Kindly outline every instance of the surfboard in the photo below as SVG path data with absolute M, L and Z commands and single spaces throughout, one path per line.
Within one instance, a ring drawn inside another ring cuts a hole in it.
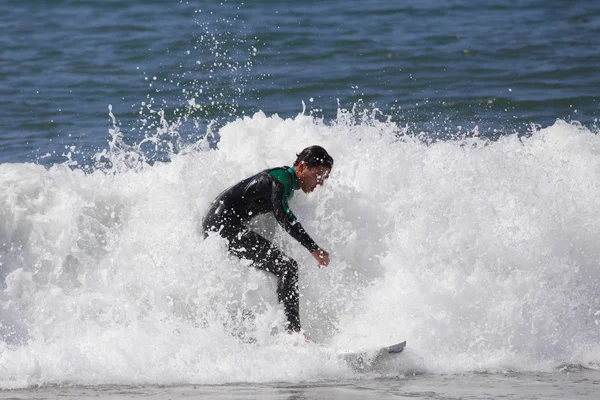
M 381 363 L 402 353 L 406 345 L 406 341 L 381 348 L 369 350 L 347 353 L 342 353 L 341 355 L 345 362 L 347 362 L 355 371 L 364 372 L 370 371 L 374 369 Z

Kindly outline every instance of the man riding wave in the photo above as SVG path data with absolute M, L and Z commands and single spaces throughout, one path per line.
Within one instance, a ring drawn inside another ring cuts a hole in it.
M 294 192 L 300 189 L 306 193 L 310 193 L 318 186 L 322 186 L 328 178 L 333 166 L 333 159 L 321 146 L 310 146 L 301 151 L 292 167 L 284 166 L 265 170 L 241 181 L 222 192 L 211 204 L 203 220 L 203 228 L 206 235 L 211 232 L 217 233 L 228 241 L 228 251 L 238 257 L 251 260 L 253 267 L 272 273 L 277 277 L 277 293 L 279 302 L 283 304 L 288 323 L 287 329 L 291 332 L 301 332 L 299 312 L 298 267 L 297 262 L 283 253 L 280 249 L 264 237 L 248 228 L 250 221 L 259 215 L 271 213 L 282 227 L 311 253 L 320 267 L 326 267 L 329 263 L 329 253 L 316 244 L 298 221 L 289 207 L 288 203 Z

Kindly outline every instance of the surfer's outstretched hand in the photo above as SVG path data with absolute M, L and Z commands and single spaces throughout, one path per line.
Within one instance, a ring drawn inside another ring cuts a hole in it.
M 319 266 L 319 268 L 326 267 L 328 266 L 330 261 L 330 257 L 328 252 L 322 249 L 317 249 L 319 250 L 314 251 L 311 253 L 317 262 Z

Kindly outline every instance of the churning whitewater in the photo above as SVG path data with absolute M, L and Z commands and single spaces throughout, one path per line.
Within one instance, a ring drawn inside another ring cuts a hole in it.
M 332 124 L 303 114 L 289 120 L 260 113 L 230 122 L 219 130 L 218 150 L 204 140 L 172 156 L 170 162 L 150 164 L 130 163 L 131 157 L 115 151 L 105 154 L 113 167 L 86 173 L 66 165 L 0 164 L 0 304 L 0 388 L 45 384 L 153 383 L 157 384 L 298 381 L 351 378 L 357 375 L 336 355 L 340 352 L 409 341 L 406 353 L 377 373 L 396 375 L 414 371 L 441 373 L 496 370 L 544 371 L 573 363 L 595 368 L 600 362 L 600 183 L 600 137 L 586 128 L 559 120 L 551 126 L 490 141 L 476 136 L 428 143 L 408 135 L 396 124 L 356 119 L 341 110 Z M 276 298 L 274 278 L 227 254 L 225 242 L 216 236 L 203 240 L 199 223 L 211 199 L 234 182 L 268 167 L 292 164 L 297 152 L 309 145 L 322 144 L 336 160 L 328 184 L 311 195 L 297 194 L 290 206 L 309 233 L 333 257 L 328 269 L 318 269 L 309 253 L 280 231 L 275 241 L 300 263 L 301 313 L 304 328 L 317 343 L 303 343 L 281 332 L 285 318 Z

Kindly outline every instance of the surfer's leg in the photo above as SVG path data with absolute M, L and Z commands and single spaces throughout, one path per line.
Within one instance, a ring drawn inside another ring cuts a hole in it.
M 299 315 L 298 267 L 296 261 L 287 256 L 278 248 L 262 236 L 252 231 L 248 230 L 230 239 L 230 251 L 238 257 L 252 260 L 254 267 L 273 273 L 278 278 L 278 285 L 277 292 L 279 302 L 283 303 L 286 316 L 289 323 L 288 330 L 293 331 L 299 331 L 301 327 Z

